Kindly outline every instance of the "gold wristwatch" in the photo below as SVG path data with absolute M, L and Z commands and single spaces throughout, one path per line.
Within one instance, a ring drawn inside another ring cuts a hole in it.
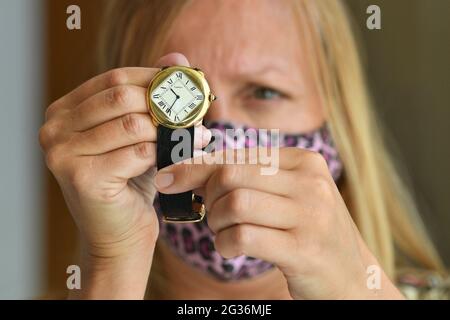
M 182 66 L 163 67 L 154 77 L 147 90 L 147 104 L 153 122 L 157 129 L 157 166 L 158 170 L 184 159 L 192 158 L 194 147 L 194 126 L 202 121 L 211 104 L 216 98 L 211 92 L 204 74 L 200 69 Z M 164 221 L 175 223 L 197 222 L 202 220 L 205 214 L 205 208 L 201 197 L 191 191 L 175 194 L 167 194 L 159 193 L 159 201 Z M 190 148 L 177 148 L 176 151 L 181 150 L 182 154 L 173 152 L 181 137 L 188 137 Z M 180 128 L 184 130 L 184 135 L 179 133 Z

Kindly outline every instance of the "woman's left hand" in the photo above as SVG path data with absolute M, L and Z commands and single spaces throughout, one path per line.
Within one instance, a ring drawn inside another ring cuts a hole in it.
M 177 193 L 193 189 L 204 198 L 209 226 L 215 234 L 215 248 L 224 258 L 231 258 L 242 254 L 272 262 L 281 270 L 287 281 L 289 291 L 293 299 L 332 299 L 403 298 L 399 292 L 379 267 L 381 288 L 375 290 L 368 287 L 367 282 L 369 275 L 366 271 L 368 266 L 379 265 L 365 244 L 330 174 L 325 160 L 320 154 L 297 148 L 279 148 L 279 167 L 274 175 L 262 175 L 260 170 L 268 165 L 252 164 L 249 160 L 247 151 L 245 157 L 245 164 L 213 164 L 205 159 L 201 164 L 181 163 L 160 170 L 155 179 L 156 188 L 163 193 Z M 165 187 L 163 182 L 169 183 L 172 177 L 174 182 Z M 212 157 L 211 153 L 200 157 Z

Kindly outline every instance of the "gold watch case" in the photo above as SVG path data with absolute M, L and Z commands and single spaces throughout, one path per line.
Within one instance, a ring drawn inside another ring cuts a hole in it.
M 183 66 L 171 66 L 162 68 L 153 78 L 147 90 L 146 101 L 147 99 L 147 104 L 152 120 L 155 126 L 162 125 L 174 129 L 191 127 L 195 125 L 200 121 L 201 121 L 207 112 L 211 104 L 216 98 L 211 92 L 208 82 L 207 82 L 204 74 L 200 69 Z M 204 96 L 203 100 L 197 108 L 182 121 L 177 123 L 172 122 L 164 113 L 153 101 L 151 97 L 152 92 L 169 76 L 176 71 L 182 71 L 192 80 Z
M 209 108 L 211 104 L 216 98 L 211 92 L 208 82 L 207 82 L 204 74 L 200 69 L 182 66 L 173 66 L 169 67 L 163 67 L 154 77 L 148 87 L 146 97 L 147 104 L 152 121 L 155 126 L 162 125 L 173 129 L 186 128 L 192 127 L 202 120 Z M 182 71 L 193 81 L 204 97 L 203 101 L 197 107 L 197 108 L 182 121 L 177 123 L 172 122 L 154 102 L 151 98 L 153 91 L 170 75 L 177 71 Z M 192 215 L 189 217 L 169 217 L 163 214 L 163 221 L 167 223 L 187 223 L 200 222 L 204 218 L 206 211 L 205 206 L 197 195 L 192 194 Z

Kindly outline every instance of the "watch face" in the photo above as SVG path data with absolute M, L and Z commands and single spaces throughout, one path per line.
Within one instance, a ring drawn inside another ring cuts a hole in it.
M 176 71 L 166 78 L 155 88 L 151 94 L 151 99 L 155 104 L 165 115 L 172 123 L 180 123 L 199 107 L 204 100 L 204 96 L 202 92 L 187 74 L 182 71 Z

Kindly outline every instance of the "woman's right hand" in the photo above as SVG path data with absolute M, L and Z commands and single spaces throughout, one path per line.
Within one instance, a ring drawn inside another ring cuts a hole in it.
M 50 105 L 46 113 L 46 121 L 40 131 L 40 143 L 45 154 L 47 164 L 59 183 L 70 211 L 81 233 L 84 250 L 89 256 L 103 258 L 113 258 L 119 256 L 125 256 L 139 246 L 143 247 L 150 252 L 158 236 L 158 221 L 153 206 L 153 201 L 156 191 L 152 181 L 155 171 L 157 130 L 152 122 L 146 106 L 146 90 L 152 78 L 160 70 L 156 68 L 123 68 L 113 70 L 100 75 L 86 82 L 76 89 Z M 182 54 L 170 54 L 160 59 L 157 65 L 189 65 L 187 60 Z M 209 132 L 202 126 L 197 126 L 195 148 L 201 148 L 209 142 Z M 202 140 L 203 132 L 207 133 Z

